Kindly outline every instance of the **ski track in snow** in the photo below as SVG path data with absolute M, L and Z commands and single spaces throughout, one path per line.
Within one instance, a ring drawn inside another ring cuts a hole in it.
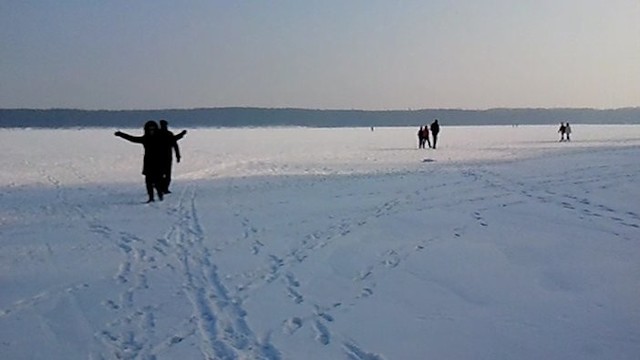
M 269 342 L 263 343 L 258 339 L 245 320 L 246 314 L 239 299 L 232 298 L 219 276 L 216 265 L 212 262 L 212 258 L 209 250 L 204 243 L 205 234 L 199 222 L 196 205 L 196 192 L 194 188 L 186 206 L 181 198 L 180 211 L 181 217 L 178 223 L 171 231 L 168 237 L 175 244 L 184 280 L 183 288 L 193 306 L 201 341 L 201 349 L 206 358 L 221 359 L 251 358 L 256 359 L 279 359 L 278 351 Z
M 196 189 L 187 186 L 179 199 L 177 209 L 171 211 L 177 218 L 165 237 L 151 241 L 138 238 L 134 235 L 122 232 L 117 235 L 118 245 L 124 256 L 114 279 L 125 287 L 118 299 L 108 299 L 103 303 L 120 315 L 100 333 L 104 343 L 110 347 L 116 359 L 153 359 L 170 348 L 193 336 L 197 336 L 203 359 L 280 359 L 279 353 L 267 339 L 258 339 L 245 320 L 246 314 L 238 300 L 230 297 L 229 293 L 220 279 L 209 250 L 204 243 L 206 235 L 199 223 L 196 204 Z M 193 315 L 177 326 L 177 332 L 170 334 L 158 342 L 155 333 L 155 318 L 160 305 L 148 300 L 138 300 L 138 295 L 149 287 L 147 277 L 149 272 L 168 269 L 177 276 L 181 284 L 180 292 L 187 298 L 193 309 Z M 112 232 L 105 226 L 94 226 L 95 231 L 110 238 Z
M 155 359 L 157 354 L 195 334 L 199 334 L 202 354 L 207 359 L 280 359 L 279 352 L 266 340 L 259 341 L 244 320 L 246 314 L 237 300 L 230 298 L 216 271 L 216 266 L 211 261 L 209 250 L 203 245 L 204 233 L 198 222 L 194 189 L 184 191 L 176 211 L 177 219 L 165 239 L 159 239 L 149 248 L 149 241 L 127 232 L 114 230 L 80 205 L 72 204 L 67 200 L 66 191 L 61 181 L 41 169 L 40 174 L 44 180 L 55 188 L 57 202 L 56 209 L 51 211 L 83 219 L 90 232 L 116 245 L 124 256 L 113 279 L 124 289 L 117 297 L 105 299 L 101 304 L 115 313 L 113 318 L 97 335 L 117 359 Z M 159 305 L 136 299 L 148 286 L 147 273 L 164 267 L 173 268 L 171 260 L 162 264 L 157 255 L 168 261 L 174 252 L 181 267 L 178 271 L 183 280 L 183 290 L 193 307 L 194 315 L 180 326 L 181 331 L 157 343 L 152 343 L 155 327 L 155 315 Z M 47 290 L 31 298 L 15 302 L 13 308 L 0 310 L 0 318 L 22 309 L 30 308 L 58 294 L 83 290 L 88 284 L 81 284 L 51 292 Z M 98 359 L 105 354 L 92 354 Z

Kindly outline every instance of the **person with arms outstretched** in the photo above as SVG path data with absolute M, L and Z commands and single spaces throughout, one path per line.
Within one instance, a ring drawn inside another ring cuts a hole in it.
M 116 130 L 115 135 L 131 142 L 141 144 L 144 146 L 143 168 L 142 173 L 145 177 L 145 181 L 148 198 L 147 204 L 154 201 L 154 189 L 156 190 L 159 200 L 163 200 L 162 178 L 164 143 L 157 124 L 155 121 L 147 121 L 144 126 L 144 134 L 141 136 L 135 136 Z

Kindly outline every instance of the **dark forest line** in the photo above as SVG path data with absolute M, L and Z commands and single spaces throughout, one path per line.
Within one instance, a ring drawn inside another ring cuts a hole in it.
M 140 127 L 145 121 L 165 119 L 175 126 L 186 127 L 257 127 L 280 126 L 326 127 L 417 126 L 431 123 L 435 118 L 445 125 L 531 125 L 554 124 L 565 122 L 580 124 L 640 124 L 640 107 L 604 110 L 594 109 L 499 109 L 477 110 L 435 109 L 374 111 L 360 110 L 320 110 L 283 108 L 279 109 L 238 107 L 218 108 L 149 110 L 91 110 L 69 109 L 0 109 L 0 128 L 64 128 L 87 127 L 130 128 Z

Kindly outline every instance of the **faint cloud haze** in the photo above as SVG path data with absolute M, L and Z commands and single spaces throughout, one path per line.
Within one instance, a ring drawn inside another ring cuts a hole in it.
M 226 2 L 192 1 L 185 3 L 146 0 L 133 2 L 0 2 L 0 108 L 158 109 L 231 106 L 290 107 L 317 109 L 397 109 L 444 108 L 485 109 L 499 107 L 573 107 L 612 108 L 640 106 L 640 5 L 640 1 L 551 0 L 517 2 L 502 0 L 448 2 L 442 1 L 336 1 Z

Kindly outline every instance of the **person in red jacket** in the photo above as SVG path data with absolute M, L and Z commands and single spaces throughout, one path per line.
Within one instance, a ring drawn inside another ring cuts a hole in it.
M 426 142 L 429 148 L 432 148 L 432 146 L 429 135 L 429 126 L 427 125 L 425 125 L 423 132 L 423 142 L 425 142 Z M 424 143 L 422 147 L 424 148 Z

